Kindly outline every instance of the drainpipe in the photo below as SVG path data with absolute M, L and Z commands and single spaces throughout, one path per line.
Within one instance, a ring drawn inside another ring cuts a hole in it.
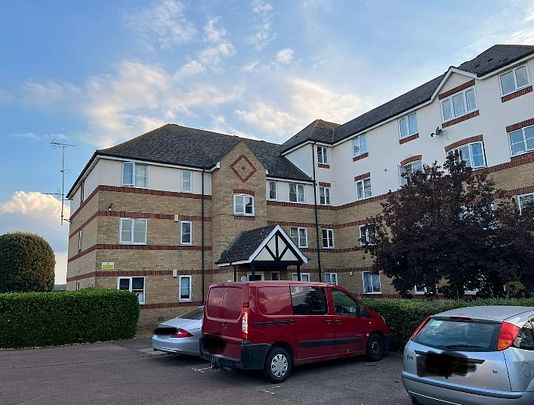
M 319 281 L 322 281 L 322 272 L 320 250 L 319 240 L 320 241 L 319 235 L 318 212 L 317 196 L 316 177 L 315 160 L 316 140 L 312 145 L 312 168 L 313 178 L 314 204 L 315 223 L 316 235 L 317 257 L 318 263 L 318 267 Z
M 204 182 L 205 168 L 202 168 L 201 183 L 201 267 L 202 287 L 201 285 L 202 291 L 202 303 L 204 303 L 205 297 L 205 204 L 204 200 L 205 194 L 205 184 Z

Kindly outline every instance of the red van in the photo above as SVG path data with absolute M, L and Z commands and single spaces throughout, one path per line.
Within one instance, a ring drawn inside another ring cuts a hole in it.
M 250 282 L 229 282 L 211 286 L 206 299 L 200 345 L 201 357 L 211 361 L 214 366 L 224 366 L 242 369 L 263 370 L 265 377 L 275 383 L 284 381 L 289 375 L 293 366 L 321 361 L 365 354 L 370 361 L 380 361 L 391 339 L 390 329 L 379 314 L 364 306 L 359 299 L 341 287 L 324 283 L 281 281 L 254 281 Z

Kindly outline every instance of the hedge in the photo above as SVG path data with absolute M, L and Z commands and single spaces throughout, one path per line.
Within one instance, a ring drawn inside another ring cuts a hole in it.
M 393 332 L 393 336 L 394 350 L 402 350 L 413 332 L 417 328 L 421 322 L 429 316 L 448 310 L 461 307 L 484 305 L 498 305 L 529 306 L 534 307 L 534 298 L 526 299 L 479 299 L 472 301 L 450 300 L 432 300 L 432 301 L 412 299 L 364 299 L 365 304 L 382 315 Z
M 0 293 L 0 348 L 10 348 L 33 347 L 123 339 L 134 337 L 139 316 L 139 307 L 136 295 L 127 291 L 98 289 L 86 289 L 78 291 L 11 293 Z

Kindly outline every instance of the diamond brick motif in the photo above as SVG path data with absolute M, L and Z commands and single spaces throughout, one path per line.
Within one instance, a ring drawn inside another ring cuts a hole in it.
M 242 182 L 246 182 L 257 170 L 250 160 L 244 155 L 240 155 L 230 166 L 233 171 L 236 175 Z

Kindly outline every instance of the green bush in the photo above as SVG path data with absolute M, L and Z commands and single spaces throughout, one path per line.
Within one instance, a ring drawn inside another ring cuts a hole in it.
M 96 289 L 87 289 L 79 291 L 58 292 L 0 293 L 0 348 L 11 348 L 34 347 L 75 343 L 101 341 L 131 338 L 135 336 L 136 328 L 139 315 L 139 307 L 136 295 L 127 291 Z
M 402 350 L 409 339 L 411 335 L 421 322 L 429 316 L 451 309 L 462 307 L 481 305 L 505 305 L 534 306 L 534 298 L 528 299 L 478 299 L 474 301 L 450 300 L 434 300 L 430 301 L 413 299 L 364 299 L 365 304 L 382 315 L 391 329 L 393 333 L 394 350 Z

